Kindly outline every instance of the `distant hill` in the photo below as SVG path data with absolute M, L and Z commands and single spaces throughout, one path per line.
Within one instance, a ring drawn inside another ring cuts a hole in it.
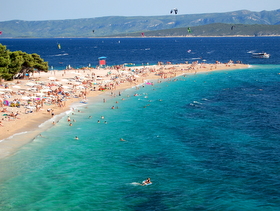
M 265 29 L 265 25 L 280 25 L 280 9 L 279 10 L 255 12 L 245 10 L 223 13 L 188 14 L 184 15 L 149 16 L 138 16 L 132 17 L 114 16 L 84 19 L 62 20 L 40 21 L 28 21 L 16 20 L 0 22 L 0 31 L 2 31 L 1 38 L 31 38 L 72 37 L 93 37 L 112 36 L 124 34 L 145 32 L 146 36 L 151 31 L 164 30 L 178 28 L 177 32 L 180 32 L 179 28 L 201 26 L 205 26 L 202 28 L 196 28 L 192 35 L 197 36 L 208 36 L 209 32 L 205 32 L 207 25 L 212 28 L 214 23 L 223 23 L 236 25 L 239 24 L 253 25 L 257 24 L 258 26 L 262 25 L 262 29 Z M 214 30 L 211 36 L 223 36 L 223 34 L 229 34 L 226 32 L 222 33 Z M 266 35 L 271 32 L 259 31 L 258 35 Z M 239 30 L 237 27 L 229 33 L 235 33 Z M 162 36 L 176 36 L 174 35 L 167 35 L 162 32 Z M 243 30 L 245 30 L 247 26 L 243 25 Z M 242 31 L 240 31 L 240 35 L 244 35 Z M 280 34 L 278 31 L 276 35 Z M 216 25 L 217 28 L 220 25 Z
M 164 36 L 168 37 L 168 36 L 172 37 L 191 36 L 280 36 L 280 25 L 265 25 L 255 24 L 251 25 L 245 24 L 233 24 L 215 23 L 206 25 L 190 27 L 175 28 L 171 29 L 157 30 L 144 32 L 145 37 L 160 37 Z M 107 36 L 110 37 L 138 37 L 142 36 L 142 32 L 136 32 L 132 33 L 126 33 L 117 35 Z

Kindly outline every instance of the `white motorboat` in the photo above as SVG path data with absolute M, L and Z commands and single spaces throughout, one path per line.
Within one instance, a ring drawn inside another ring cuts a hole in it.
M 264 52 L 265 53 L 252 53 L 252 57 L 257 58 L 269 58 L 270 56 L 270 54 L 268 54 Z

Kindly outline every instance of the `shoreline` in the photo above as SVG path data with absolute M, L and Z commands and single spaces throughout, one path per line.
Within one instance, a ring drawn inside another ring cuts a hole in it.
M 61 82 L 64 80 L 77 77 L 83 78 L 90 75 L 97 75 L 103 78 L 99 80 L 95 77 L 94 83 L 91 84 L 92 87 L 87 87 L 87 83 L 82 90 L 78 90 L 78 97 L 73 97 L 73 95 L 63 102 L 64 106 L 59 106 L 56 104 L 49 104 L 45 103 L 42 107 L 31 113 L 26 113 L 26 107 L 18 108 L 12 108 L 8 107 L 12 113 L 19 110 L 19 117 L 6 119 L 2 122 L 3 126 L 0 126 L 0 159 L 10 156 L 17 152 L 21 147 L 29 143 L 42 132 L 53 126 L 52 122 L 59 118 L 59 120 L 65 116 L 68 111 L 70 112 L 73 105 L 89 99 L 93 99 L 106 93 L 110 92 L 116 95 L 124 90 L 138 86 L 150 80 L 163 80 L 177 77 L 185 74 L 190 75 L 200 73 L 205 73 L 215 71 L 227 70 L 244 69 L 248 68 L 249 64 L 235 64 L 231 63 L 221 64 L 203 64 L 195 63 L 191 64 L 177 64 L 159 65 L 136 67 L 125 67 L 120 70 L 110 69 L 112 68 L 104 69 L 70 70 L 58 71 L 43 73 L 38 73 L 34 74 L 31 80 L 20 80 L 20 84 L 21 86 L 31 81 L 38 80 L 50 83 L 50 78 L 55 78 L 55 82 Z M 109 88 L 98 92 L 97 88 L 104 87 Z M 53 117 L 47 109 L 52 109 L 54 113 Z M 76 90 L 77 85 L 73 85 L 72 93 Z M 15 81 L 10 82 L 5 82 L 11 86 Z M 65 81 L 63 86 L 69 85 L 69 83 Z M 7 108 L 6 106 L 0 107 L 0 109 Z M 100 84 L 93 85 L 96 81 Z M 132 72 L 131 68 L 137 69 Z M 2 121 L 4 116 L 1 115 Z
M 170 36 L 145 36 L 144 38 L 205 38 L 209 37 L 209 38 L 213 37 L 217 37 L 221 38 L 226 37 L 265 37 L 279 37 L 280 35 L 280 34 L 276 34 L 272 35 L 266 34 L 268 35 L 261 35 L 257 36 L 253 35 L 225 35 L 221 36 L 217 35 L 218 36 L 211 35 L 213 36 L 208 35 L 202 36 L 204 35 L 200 35 L 194 36 L 195 35 Z M 99 37 L 3 37 L 0 39 L 62 39 L 66 38 L 73 39 L 77 38 L 78 39 L 82 38 L 93 39 L 98 39 L 116 38 L 143 38 L 142 36 L 115 36 L 109 37 L 111 36 L 107 36 L 103 37 L 101 36 Z

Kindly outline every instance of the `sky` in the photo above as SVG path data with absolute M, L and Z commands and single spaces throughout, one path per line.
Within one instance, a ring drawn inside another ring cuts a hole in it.
M 98 0 L 20 0 L 0 0 L 0 21 L 19 20 L 29 21 L 46 20 L 61 20 L 68 19 L 91 18 L 109 16 L 148 16 L 171 15 L 170 10 L 174 8 L 178 8 L 178 14 L 190 14 L 215 13 L 230 12 L 240 10 L 247 10 L 259 12 L 265 10 L 270 11 L 280 9 L 280 0 L 211 0 Z

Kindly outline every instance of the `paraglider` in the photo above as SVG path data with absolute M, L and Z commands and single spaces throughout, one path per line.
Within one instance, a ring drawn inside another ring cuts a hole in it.
M 174 12 L 176 15 L 178 13 L 178 9 L 176 8 L 175 8 L 171 10 L 170 13 L 171 14 Z

